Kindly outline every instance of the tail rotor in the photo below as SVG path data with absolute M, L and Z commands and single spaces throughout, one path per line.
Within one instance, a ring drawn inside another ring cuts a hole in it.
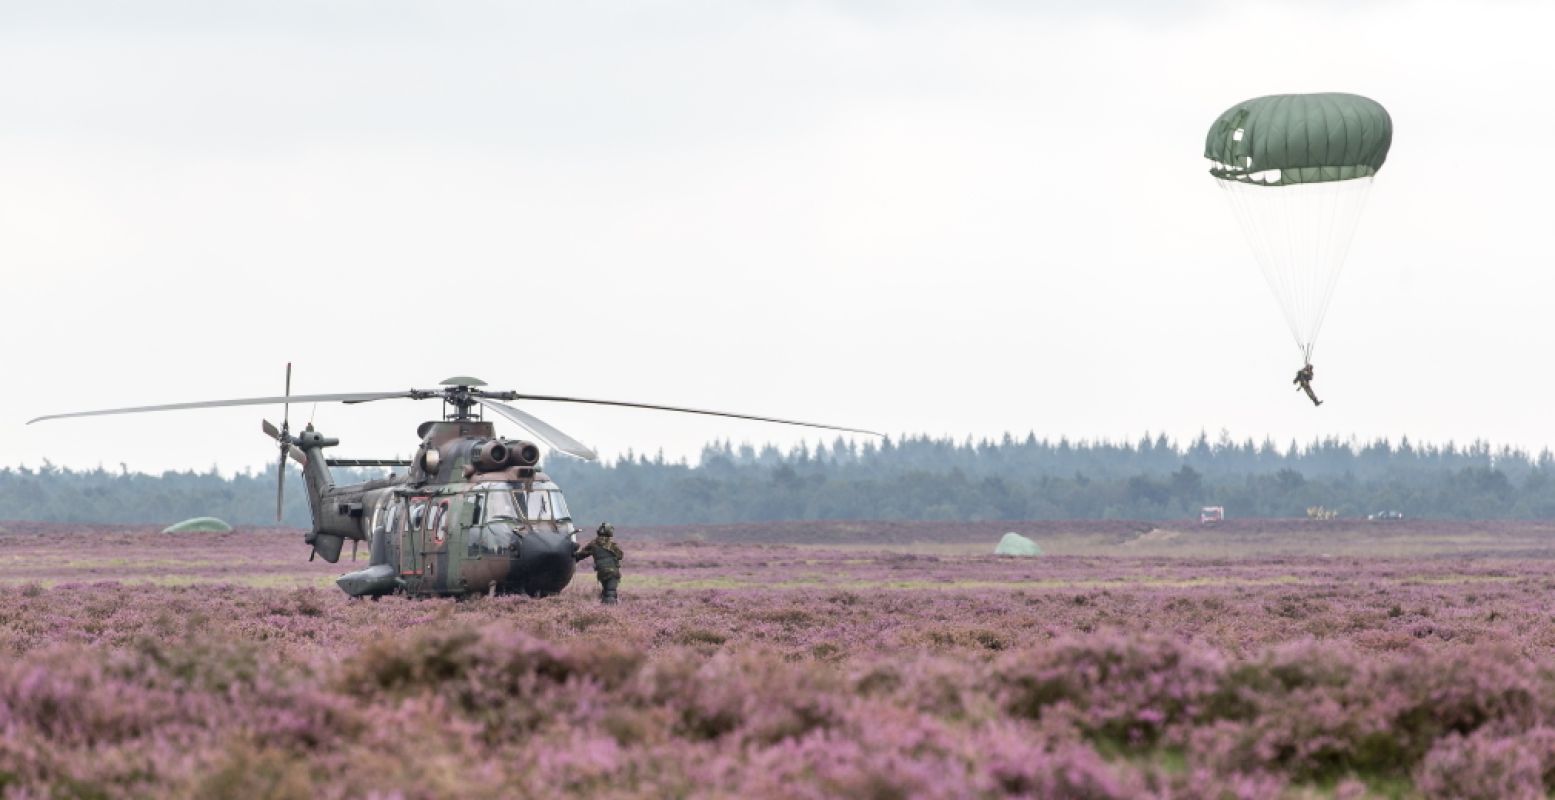
M 294 444 L 289 434 L 289 408 L 292 365 L 289 361 L 286 367 L 285 392 L 283 403 L 283 422 L 279 429 L 267 420 L 262 420 L 262 431 L 278 442 L 279 450 L 277 498 L 276 505 L 276 522 L 283 521 L 284 488 L 286 469 L 286 460 L 289 456 L 300 465 L 306 465 L 307 459 L 306 454 Z

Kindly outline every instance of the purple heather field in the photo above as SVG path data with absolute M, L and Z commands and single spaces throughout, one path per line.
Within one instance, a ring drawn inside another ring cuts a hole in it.
M 770 529 L 764 545 L 760 526 L 620 531 L 627 554 L 620 606 L 598 606 L 588 573 L 559 598 L 349 601 L 331 583 L 346 566 L 310 562 L 294 530 L 168 537 L 145 529 L 0 523 L 0 784 L 6 797 L 613 797 L 984 798 L 1545 797 L 1555 786 L 1555 526 L 1496 524 L 1280 524 L 1168 529 L 1101 523 L 992 523 L 954 530 L 928 523 L 792 523 Z M 1050 554 L 1029 560 L 987 555 L 1002 529 L 1029 532 Z

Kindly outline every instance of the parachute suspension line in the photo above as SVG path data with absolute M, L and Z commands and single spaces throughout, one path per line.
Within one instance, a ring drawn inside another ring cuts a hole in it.
M 1262 224 L 1255 212 L 1254 205 L 1247 196 L 1248 189 L 1233 181 L 1216 179 L 1216 183 L 1220 186 L 1234 213 L 1268 286 L 1273 293 L 1290 332 L 1298 347 L 1303 348 L 1301 332 L 1294 313 L 1294 290 L 1290 285 L 1288 273 L 1280 268 L 1280 259 L 1276 252 L 1271 248 L 1269 238 L 1259 234 Z
M 1328 257 L 1335 262 L 1323 291 L 1324 300 L 1319 309 L 1314 324 L 1314 331 L 1321 328 L 1326 319 L 1329 307 L 1328 298 L 1332 297 L 1347 261 L 1348 253 L 1353 243 L 1359 222 L 1370 193 L 1374 178 L 1368 177 L 1344 182 L 1336 186 L 1336 193 L 1341 195 L 1333 205 L 1329 228 Z
M 1277 196 L 1280 200 L 1282 207 L 1278 214 L 1278 219 L 1283 225 L 1283 237 L 1275 239 L 1287 245 L 1276 252 L 1283 257 L 1282 271 L 1294 287 L 1292 294 L 1293 307 L 1292 314 L 1297 323 L 1297 345 L 1304 348 L 1310 346 L 1309 332 L 1303 324 L 1306 320 L 1306 301 L 1309 293 L 1301 275 L 1294 265 L 1300 255 L 1297 251 L 1298 239 L 1294 232 L 1300 230 L 1309 230 L 1304 219 L 1300 225 L 1293 225 L 1293 218 L 1305 209 L 1291 193 L 1281 192 Z
M 1310 346 L 1310 331 L 1305 324 L 1308 318 L 1306 312 L 1309 301 L 1310 289 L 1306 277 L 1298 267 L 1302 254 L 1290 243 L 1296 241 L 1296 231 L 1304 229 L 1293 223 L 1293 217 L 1302 213 L 1301 205 L 1292 202 L 1291 197 L 1282 193 L 1279 198 L 1282 208 L 1273 212 L 1282 228 L 1270 237 L 1275 244 L 1274 250 L 1279 259 L 1279 271 L 1289 288 L 1291 315 L 1295 322 L 1295 334 L 1297 346 L 1304 349 Z
M 1228 199 L 1303 358 L 1309 363 L 1340 277 L 1372 181 L 1371 177 L 1350 180 L 1279 186 L 1257 186 L 1229 180 L 1217 180 Z
M 1315 345 L 1315 332 L 1312 327 L 1314 306 L 1322 301 L 1317 287 L 1323 262 L 1317 255 L 1320 251 L 1321 230 L 1313 218 L 1314 202 L 1322 199 L 1314 196 L 1326 192 L 1326 185 L 1308 187 L 1289 187 L 1293 191 L 1278 191 L 1282 206 L 1278 216 L 1284 224 L 1283 237 L 1285 261 L 1283 269 L 1293 286 L 1293 312 L 1298 328 L 1298 346 L 1302 349 L 1304 359 L 1308 359 Z

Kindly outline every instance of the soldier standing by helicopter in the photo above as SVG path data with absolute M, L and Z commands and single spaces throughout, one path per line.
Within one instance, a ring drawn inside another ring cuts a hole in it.
M 623 551 L 613 538 L 613 526 L 607 522 L 601 524 L 596 532 L 596 538 L 580 547 L 573 557 L 577 561 L 592 557 L 597 578 L 601 586 L 600 602 L 614 605 L 617 601 L 617 591 L 620 580 L 620 564 L 624 556 Z

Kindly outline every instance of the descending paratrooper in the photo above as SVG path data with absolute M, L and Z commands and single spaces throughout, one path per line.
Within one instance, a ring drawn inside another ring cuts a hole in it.
M 1311 386 L 1311 382 L 1314 377 L 1314 369 L 1312 363 L 1307 363 L 1304 367 L 1297 372 L 1295 377 L 1291 383 L 1298 385 L 1298 390 L 1304 391 L 1316 407 L 1322 405 L 1322 401 L 1317 398 Z
M 1393 132 L 1391 117 L 1381 105 L 1366 97 L 1341 93 L 1268 95 L 1240 102 L 1220 114 L 1207 133 L 1204 156 L 1212 162 L 1210 172 L 1226 195 L 1301 353 L 1304 365 L 1293 382 L 1317 405 L 1322 405 L 1311 388 L 1313 351 L 1373 179 L 1387 159 Z

